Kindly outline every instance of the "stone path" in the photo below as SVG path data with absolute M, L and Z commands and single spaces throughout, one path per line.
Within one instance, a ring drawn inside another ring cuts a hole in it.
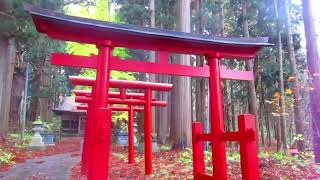
M 13 167 L 8 171 L 0 175 L 0 179 L 5 180 L 69 180 L 69 174 L 71 169 L 76 163 L 80 161 L 80 152 L 72 152 L 74 153 L 61 154 L 32 159 L 25 162 L 26 163 L 19 164 Z

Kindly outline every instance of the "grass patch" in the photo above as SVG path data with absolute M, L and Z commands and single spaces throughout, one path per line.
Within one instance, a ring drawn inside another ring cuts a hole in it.
M 8 164 L 13 163 L 12 159 L 14 156 L 11 152 L 7 152 L 4 150 L 0 148 L 0 164 L 6 163 Z
M 27 147 L 30 141 L 32 136 L 33 136 L 33 133 L 30 131 L 26 131 L 24 134 L 24 136 L 22 140 L 21 138 L 21 134 L 19 133 L 13 133 L 9 134 L 9 141 L 14 143 L 14 147 L 20 148 L 24 148 Z

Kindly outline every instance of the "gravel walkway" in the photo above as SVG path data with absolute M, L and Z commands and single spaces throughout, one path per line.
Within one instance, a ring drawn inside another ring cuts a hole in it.
M 5 180 L 68 180 L 71 168 L 78 162 L 80 161 L 80 152 L 76 152 L 72 153 L 61 154 L 55 155 L 32 159 L 25 162 L 26 163 L 19 164 L 13 167 L 8 171 L 0 175 L 0 179 Z

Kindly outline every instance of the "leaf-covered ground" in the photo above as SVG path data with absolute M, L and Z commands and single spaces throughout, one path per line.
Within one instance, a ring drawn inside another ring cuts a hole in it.
M 190 150 L 185 150 L 173 151 L 175 150 L 162 151 L 153 155 L 153 175 L 149 176 L 144 176 L 144 159 L 142 153 L 136 153 L 136 163 L 131 165 L 127 164 L 127 152 L 121 147 L 114 147 L 112 149 L 112 153 L 109 166 L 110 168 L 109 175 L 110 179 L 192 179 L 192 163 L 191 159 L 192 153 Z M 270 155 L 266 155 L 260 159 L 260 167 L 261 179 L 320 179 L 319 171 L 316 170 L 317 167 L 305 161 L 300 161 L 296 159 L 284 157 L 278 157 Z M 17 148 L 11 143 L 0 144 L 1 152 L 10 152 L 12 156 L 9 163 L 0 163 L 0 171 L 6 171 L 15 164 L 24 162 L 28 159 L 70 152 L 79 151 L 80 143 L 80 138 L 65 138 L 55 144 L 56 146 L 49 147 L 45 150 L 41 151 L 33 151 L 23 148 Z M 229 164 L 229 179 L 241 179 L 241 175 L 239 159 L 239 155 L 228 155 Z M 72 170 L 71 180 L 86 179 L 80 176 L 80 163 L 78 163 Z M 212 173 L 211 158 L 210 154 L 206 154 L 207 175 Z
M 56 143 L 55 146 L 49 146 L 44 150 L 30 150 L 26 148 L 24 148 L 16 147 L 14 142 L 9 141 L 5 143 L 0 143 L 0 157 L 2 156 L 1 152 L 4 153 L 10 153 L 12 156 L 9 162 L 5 163 L 5 162 L 0 163 L 0 172 L 2 172 L 6 171 L 11 167 L 16 164 L 25 162 L 26 160 L 38 157 L 48 156 L 56 154 L 60 154 L 70 152 L 80 151 L 80 144 L 81 138 L 75 137 L 71 137 L 73 138 L 64 138 Z
M 127 152 L 117 146 L 117 148 L 113 147 L 109 165 L 110 169 L 109 174 L 109 179 L 192 179 L 191 152 L 190 150 L 176 151 L 171 150 L 169 151 L 163 151 L 158 153 L 154 153 L 153 160 L 153 168 L 154 172 L 152 176 L 144 176 L 144 163 L 143 154 L 139 153 L 136 154 L 136 164 L 131 165 L 127 164 Z M 320 174 L 314 165 L 308 164 L 298 161 L 290 161 L 286 159 L 281 160 L 276 160 L 273 156 L 261 158 L 260 163 L 260 167 L 261 179 L 320 179 Z M 234 158 L 229 158 L 229 167 L 228 171 L 229 179 L 237 180 L 241 178 L 240 164 L 238 159 Z M 71 180 L 84 179 L 86 178 L 80 176 L 80 162 L 72 170 Z M 211 175 L 212 169 L 210 171 L 210 158 L 207 156 L 207 173 Z

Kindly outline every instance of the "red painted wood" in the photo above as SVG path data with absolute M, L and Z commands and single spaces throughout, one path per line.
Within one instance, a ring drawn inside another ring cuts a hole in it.
M 104 22 L 91 22 L 87 19 L 76 17 L 71 17 L 66 15 L 40 10 L 34 7 L 29 10 L 32 16 L 34 24 L 39 32 L 47 34 L 51 37 L 66 41 L 72 41 L 90 44 L 98 44 L 106 40 L 111 41 L 114 47 L 122 47 L 149 50 L 157 50 L 187 54 L 211 55 L 219 51 L 223 56 L 221 57 L 238 58 L 253 58 L 257 52 L 261 47 L 271 45 L 263 41 L 256 39 L 250 39 L 244 40 L 232 38 L 216 38 L 212 42 L 205 39 L 212 39 L 209 37 L 204 37 L 200 35 L 192 35 L 187 33 L 176 36 L 175 33 L 156 30 L 150 29 L 143 29 L 144 32 L 140 31 L 141 27 L 128 27 L 127 29 L 111 28 L 108 25 L 104 26 Z
M 141 99 L 126 99 L 122 100 L 117 98 L 109 98 L 108 101 L 109 104 L 118 104 L 135 105 L 144 105 L 146 102 L 146 100 Z M 88 97 L 84 97 L 80 96 L 79 97 L 75 97 L 75 102 L 82 103 L 89 103 L 93 101 L 92 98 Z M 151 105 L 154 106 L 166 106 L 167 104 L 167 102 L 165 101 L 152 101 L 151 99 Z
M 133 72 L 142 72 L 147 73 L 164 74 L 175 75 L 184 76 L 203 77 L 207 77 L 209 76 L 208 69 L 207 67 L 195 67 L 183 65 L 173 64 L 163 63 L 165 62 L 158 63 L 154 63 L 146 62 L 135 60 L 121 60 L 117 57 L 114 57 L 110 63 L 111 65 L 112 70 L 126 71 Z
M 144 93 L 127 93 L 125 95 L 127 100 L 128 99 L 139 99 L 143 100 L 144 98 Z M 73 92 L 76 96 L 80 96 L 91 97 L 91 91 L 85 90 L 73 90 Z M 110 92 L 109 90 L 109 98 L 120 98 L 120 92 Z M 154 98 L 152 98 L 152 101 L 156 101 L 156 99 Z
M 204 174 L 200 174 L 198 175 L 200 180 L 215 180 L 215 178 L 211 176 Z
M 83 110 L 87 111 L 89 108 L 89 106 L 79 105 L 75 107 L 79 110 Z
M 253 77 L 253 72 L 251 71 L 234 70 L 231 70 L 224 66 L 220 66 L 220 77 L 221 79 L 238 80 L 250 81 L 253 80 L 254 76 Z
M 96 69 L 98 65 L 97 60 L 98 59 L 96 55 L 90 56 L 71 55 L 60 53 L 52 53 L 51 56 L 51 63 L 52 65 L 56 65 L 63 64 L 62 66 L 79 67 L 85 68 L 89 68 Z
M 123 80 L 119 80 L 111 79 L 109 80 L 110 86 L 108 87 L 113 88 L 117 88 L 136 89 L 149 89 L 161 91 L 167 91 L 171 90 L 173 86 L 172 84 L 160 83 L 155 83 L 139 81 Z M 69 76 L 69 78 L 72 84 L 74 85 L 91 86 L 95 85 L 96 82 L 95 78 L 91 78 L 74 76 Z
M 126 99 L 126 89 L 124 88 L 120 88 L 120 97 L 118 97 L 122 100 Z
M 216 179 L 227 180 L 227 168 L 226 149 L 226 145 L 225 141 L 221 137 L 224 132 L 225 132 L 224 127 L 225 127 L 224 122 L 224 117 L 223 100 L 221 84 L 220 73 L 220 60 L 215 57 L 208 57 L 208 61 L 210 69 L 209 87 L 210 99 L 210 103 L 209 107 L 211 120 L 211 130 L 213 138 L 211 142 L 212 144 L 213 171 L 213 177 Z
M 254 115 L 250 114 L 239 115 L 238 119 L 239 133 L 242 134 L 240 144 L 240 158 L 242 178 L 246 180 L 259 180 L 260 178 L 259 168 L 258 147 L 258 137 L 256 127 L 256 120 Z M 248 138 L 247 134 L 252 135 L 252 131 L 253 132 L 254 138 Z
M 198 138 L 200 134 L 203 134 L 203 123 L 201 122 L 193 122 L 192 125 L 192 148 L 193 154 L 192 152 L 193 158 L 193 175 L 195 180 L 200 180 L 199 174 L 201 174 L 205 173 L 204 158 L 204 145 L 203 141 Z
M 112 111 L 128 111 L 130 110 L 129 107 L 123 106 L 109 106 L 109 109 Z M 79 105 L 75 107 L 79 110 L 88 110 L 90 106 L 80 105 Z M 144 108 L 138 107 L 133 107 L 133 110 L 136 111 L 144 111 Z
M 198 140 L 201 141 L 212 141 L 213 139 L 213 138 L 212 134 L 198 134 L 197 137 Z
M 111 55 L 111 47 L 99 46 L 98 65 L 97 71 L 95 92 L 96 94 L 94 97 L 94 111 L 93 109 L 94 117 L 94 136 L 92 139 L 92 153 L 90 157 L 89 165 L 88 180 L 104 180 L 108 179 L 108 167 L 110 150 L 111 124 L 111 111 L 108 107 L 108 96 L 110 71 L 108 63 Z
M 226 141 L 240 141 L 243 137 L 241 136 L 243 135 L 238 132 L 226 132 L 222 134 L 222 138 Z
M 156 63 L 145 62 L 137 60 L 122 60 L 117 57 L 112 57 L 112 60 L 110 62 L 110 69 L 114 70 L 134 72 L 139 72 L 159 74 L 166 74 L 183 76 L 204 77 L 209 78 L 209 66 L 199 67 L 187 66 L 183 65 L 173 64 L 168 64 L 168 57 L 166 52 L 162 52 L 158 54 L 160 62 Z M 85 68 L 96 68 L 97 60 L 96 56 L 84 56 L 72 55 L 57 53 L 53 53 L 51 63 L 55 65 L 64 66 L 69 66 Z M 253 80 L 253 75 L 252 71 L 231 70 L 221 65 L 220 75 L 222 79 L 245 80 Z
M 144 93 L 127 93 L 125 94 L 127 99 L 133 98 L 134 99 L 143 99 L 144 97 Z M 91 95 L 91 91 L 85 90 L 73 90 L 73 93 L 77 96 L 85 96 L 90 97 Z M 109 98 L 119 98 L 120 96 L 120 92 L 110 92 L 109 90 Z
M 158 63 L 161 64 L 168 64 L 169 57 L 169 53 L 165 51 L 159 51 L 158 54 Z
M 151 101 L 152 93 L 151 89 L 146 89 L 145 94 L 145 103 L 144 122 L 144 134 L 145 152 L 145 174 L 148 175 L 152 174 L 152 110 Z
M 81 165 L 81 173 L 82 175 L 86 175 L 88 174 L 89 166 L 89 158 L 91 153 L 93 153 L 91 144 L 94 142 L 92 142 L 94 123 L 94 113 L 93 115 L 94 102 L 92 102 L 89 107 L 87 113 L 85 130 L 84 134 L 84 138 L 82 154 Z M 95 91 L 95 87 L 94 86 L 92 90 L 93 92 Z M 96 93 L 93 93 L 93 97 L 95 94 Z
M 82 103 L 91 103 L 93 98 L 89 97 L 85 97 L 79 96 L 81 97 L 75 97 L 75 102 Z
M 75 85 L 88 86 L 95 86 L 96 80 L 95 78 L 82 77 L 76 76 L 69 76 L 69 79 L 72 85 L 77 86 Z
M 131 164 L 135 163 L 134 156 L 134 109 L 133 105 L 129 105 L 128 118 L 128 163 Z

